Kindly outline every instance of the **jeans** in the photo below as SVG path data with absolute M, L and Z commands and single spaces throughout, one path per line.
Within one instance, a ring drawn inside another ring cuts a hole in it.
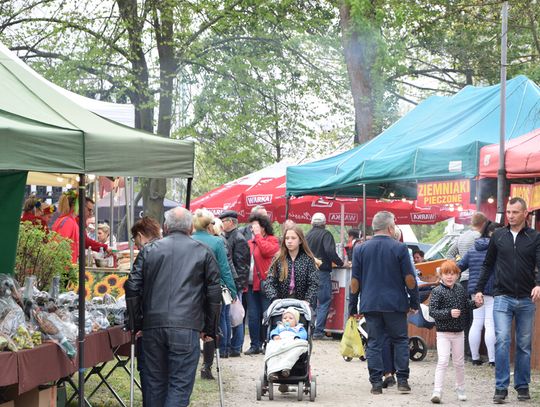
M 221 355 L 228 355 L 231 342 L 231 332 L 230 309 L 230 305 L 222 305 L 220 319 L 220 328 L 222 335 L 219 341 L 219 349 Z
M 242 323 L 237 326 L 232 328 L 232 337 L 230 345 L 230 351 L 241 352 L 242 350 L 244 339 L 244 324 Z M 242 302 L 242 293 L 240 290 L 238 293 L 238 301 Z
M 364 314 L 366 321 L 366 327 L 368 335 L 368 340 L 366 354 L 368 364 L 369 378 L 372 385 L 382 385 L 382 380 L 384 369 L 383 358 L 382 354 L 385 337 L 388 336 L 394 348 L 394 363 L 398 383 L 407 380 L 409 376 L 409 351 L 408 340 L 407 317 L 405 312 L 370 312 Z
M 314 335 L 319 336 L 323 336 L 327 317 L 331 301 L 332 296 L 331 277 L 331 273 L 326 271 L 318 271 L 319 275 L 318 305 L 316 311 L 316 321 L 315 326 Z
M 156 328 L 144 330 L 143 337 L 144 357 L 148 383 L 148 393 L 146 399 L 149 405 L 156 407 L 187 407 L 192 393 L 200 353 L 199 340 L 199 332 L 195 330 L 182 328 Z
M 147 369 L 145 365 L 145 357 L 142 342 L 142 337 L 136 338 L 137 369 L 139 372 L 140 382 L 141 386 L 143 403 L 143 407 L 150 406 L 147 400 L 147 396 L 149 392 L 148 384 Z
M 495 297 L 493 311 L 496 338 L 495 349 L 495 363 L 496 389 L 503 390 L 509 386 L 510 378 L 510 349 L 512 320 L 515 319 L 515 330 L 516 348 L 514 364 L 514 386 L 516 389 L 523 388 L 527 388 L 530 382 L 531 360 L 531 346 L 533 322 L 535 313 L 535 306 L 530 297 L 518 298 L 502 295 Z
M 394 360 L 394 351 L 392 343 L 389 336 L 385 335 L 383 346 L 383 354 L 382 352 L 383 360 L 383 373 L 386 374 L 390 373 L 393 374 L 395 373 Z
M 249 285 L 248 292 L 248 323 L 251 347 L 257 349 L 261 348 L 263 341 L 266 336 L 262 326 L 262 322 L 263 314 L 271 303 L 266 297 L 262 291 L 253 291 L 253 287 Z
M 434 392 L 442 392 L 444 382 L 444 378 L 449 362 L 451 355 L 456 377 L 456 389 L 464 390 L 465 381 L 464 358 L 464 331 L 459 332 L 437 332 L 437 348 L 438 360 L 435 373 L 434 386 Z

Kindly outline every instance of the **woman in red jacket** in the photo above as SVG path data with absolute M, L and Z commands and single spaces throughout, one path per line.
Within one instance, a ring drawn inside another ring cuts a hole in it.
M 79 252 L 79 227 L 76 220 L 78 213 L 78 196 L 76 190 L 69 190 L 61 195 L 58 208 L 60 215 L 53 225 L 52 230 L 65 237 L 71 240 L 72 254 L 72 263 L 77 263 Z
M 265 295 L 261 286 L 264 285 L 268 271 L 275 255 L 278 253 L 280 248 L 279 241 L 273 234 L 273 229 L 269 217 L 258 214 L 254 214 L 250 216 L 249 221 L 253 234 L 253 238 L 248 241 L 251 255 L 251 263 L 248 286 L 248 324 L 251 343 L 250 347 L 244 354 L 249 355 L 258 354 L 262 352 L 261 347 L 265 334 L 262 329 L 262 319 L 264 311 L 268 308 L 269 302 Z

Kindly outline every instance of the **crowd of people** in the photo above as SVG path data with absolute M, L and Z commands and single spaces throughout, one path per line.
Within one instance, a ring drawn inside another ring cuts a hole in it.
M 138 362 L 145 406 L 188 406 L 194 383 L 202 347 L 201 379 L 214 380 L 212 370 L 216 346 L 222 358 L 259 355 L 268 339 L 279 340 L 284 337 L 305 339 L 305 333 L 293 308 L 283 315 L 282 324 L 268 336 L 262 325 L 263 314 L 273 300 L 290 298 L 303 301 L 315 311 L 313 340 L 326 339 L 325 328 L 331 297 L 331 272 L 333 267 L 352 266 L 350 315 L 363 314 L 366 320 L 368 339 L 366 353 L 372 394 L 378 395 L 395 383 L 401 393 L 410 393 L 409 376 L 408 315 L 418 312 L 420 302 L 418 273 L 414 265 L 424 260 L 424 253 L 418 250 L 413 253 L 402 241 L 392 213 L 383 211 L 376 214 L 372 221 L 373 236 L 363 238 L 357 229 L 351 229 L 343 255 L 337 252 L 333 235 L 327 230 L 324 213 L 313 214 L 310 231 L 305 236 L 302 228 L 289 220 L 282 226 L 280 237 L 274 235 L 274 229 L 264 207 L 254 207 L 246 226 L 239 228 L 238 213 L 227 209 L 217 217 L 204 208 L 192 213 L 181 207 L 166 211 L 162 237 L 160 224 L 147 217 L 138 220 L 131 229 L 132 239 L 140 249 L 125 287 L 126 296 L 139 319 Z M 508 227 L 493 223 L 481 213 L 473 215 L 471 229 L 461 235 L 448 254 L 449 259 L 440 266 L 438 285 L 430 285 L 429 312 L 436 325 L 438 362 L 434 374 L 433 403 L 441 403 L 446 369 L 451 358 L 456 374 L 457 400 L 465 401 L 465 351 L 469 348 L 473 366 L 482 364 L 479 350 L 483 328 L 489 364 L 495 368 L 494 404 L 506 402 L 510 380 L 510 351 L 512 322 L 516 331 L 514 382 L 518 400 L 530 400 L 531 342 L 535 305 L 540 299 L 540 234 L 527 225 L 527 206 L 520 197 L 508 201 L 506 212 Z M 52 230 L 73 240 L 73 262 L 78 256 L 78 211 L 76 194 L 67 192 L 62 196 Z M 45 228 L 54 209 L 32 197 L 25 204 L 22 220 Z M 230 318 L 230 307 L 241 303 L 247 317 L 233 325 Z M 110 250 L 105 239 L 98 234 L 98 242 L 87 238 L 87 248 Z M 86 199 L 85 216 L 93 215 L 93 200 Z M 245 322 L 248 327 L 250 346 L 244 351 Z M 101 231 L 109 238 L 110 229 Z

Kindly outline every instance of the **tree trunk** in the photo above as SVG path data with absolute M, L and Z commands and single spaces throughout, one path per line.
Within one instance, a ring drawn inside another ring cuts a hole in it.
M 374 112 L 375 108 L 374 103 L 372 71 L 377 53 L 377 44 L 373 37 L 367 32 L 360 34 L 355 28 L 354 23 L 351 19 L 350 6 L 346 4 L 342 4 L 340 8 L 340 22 L 345 60 L 347 67 L 353 101 L 355 112 L 355 144 L 360 144 L 364 143 L 375 136 L 374 131 Z

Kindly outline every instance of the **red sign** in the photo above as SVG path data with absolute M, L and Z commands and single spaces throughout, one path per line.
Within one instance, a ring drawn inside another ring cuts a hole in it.
M 469 202 L 470 198 L 470 180 L 466 179 L 461 180 L 441 181 L 432 182 L 418 183 L 417 192 L 417 201 L 420 206 L 443 205 L 461 205 Z

